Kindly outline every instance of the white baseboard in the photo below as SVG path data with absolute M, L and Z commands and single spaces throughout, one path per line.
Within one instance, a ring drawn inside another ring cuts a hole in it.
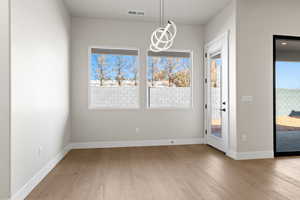
M 237 152 L 229 150 L 226 154 L 226 155 L 234 160 L 237 160 Z
M 138 147 L 155 146 L 159 146 L 178 145 L 182 145 L 199 144 L 203 144 L 203 138 L 193 138 L 191 139 L 171 139 L 151 140 L 131 141 L 115 141 L 99 142 L 95 142 L 75 143 L 71 143 L 71 148 L 74 149 L 81 149 L 100 148 L 108 148 L 129 147 Z
M 40 170 L 21 188 L 18 192 L 13 195 L 12 194 L 11 200 L 24 200 L 37 185 L 45 178 L 48 174 L 64 157 L 70 150 L 71 149 L 70 145 L 67 145 L 64 149 L 51 160 Z
M 267 159 L 274 158 L 274 152 L 272 151 L 264 151 L 246 152 L 238 152 L 230 151 L 227 153 L 227 157 L 228 156 L 235 160 L 243 160 L 260 159 Z

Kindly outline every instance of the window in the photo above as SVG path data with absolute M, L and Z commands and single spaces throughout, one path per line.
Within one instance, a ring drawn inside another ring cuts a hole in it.
M 148 108 L 190 108 L 192 104 L 192 83 L 191 79 L 192 75 L 191 52 L 155 52 L 149 51 L 147 61 L 148 65 L 147 76 L 148 98 Z
M 94 108 L 139 108 L 139 81 L 138 54 L 138 50 L 120 49 L 91 48 L 90 51 L 89 82 L 89 108 L 93 109 Z

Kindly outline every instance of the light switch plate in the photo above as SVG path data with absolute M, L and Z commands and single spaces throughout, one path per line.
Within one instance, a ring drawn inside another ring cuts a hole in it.
M 244 102 L 248 103 L 253 102 L 253 96 L 242 96 L 241 99 L 242 102 Z

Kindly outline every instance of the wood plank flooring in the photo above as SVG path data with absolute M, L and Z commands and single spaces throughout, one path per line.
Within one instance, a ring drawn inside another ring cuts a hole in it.
M 27 198 L 27 200 L 147 200 L 286 200 L 300 200 L 300 157 L 292 157 L 262 160 L 236 161 L 229 159 L 222 153 L 205 145 L 191 145 L 189 146 L 149 147 L 104 149 L 72 150 L 57 166 L 32 192 Z

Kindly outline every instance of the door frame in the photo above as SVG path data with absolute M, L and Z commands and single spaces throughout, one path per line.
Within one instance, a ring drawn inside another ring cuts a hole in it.
M 225 135 L 222 131 L 224 140 L 224 146 L 221 150 L 226 154 L 227 154 L 229 150 L 229 113 L 230 109 L 229 98 L 229 31 L 227 31 L 206 44 L 205 46 L 204 53 L 204 109 L 204 143 L 208 145 L 208 139 L 210 132 L 209 127 L 210 129 L 210 122 L 211 124 L 210 117 L 211 112 L 210 110 L 210 106 L 209 80 L 208 76 L 209 74 L 209 67 L 210 67 L 208 63 L 208 54 L 211 53 L 215 54 L 222 53 L 223 64 L 225 63 L 227 66 L 227 70 L 226 74 L 227 82 L 226 91 L 227 89 L 226 103 L 227 101 L 226 110 L 226 115 L 225 124 L 223 124 L 222 130 L 224 130 L 225 130 Z
M 277 58 L 276 53 L 276 40 L 295 40 L 300 41 L 300 37 L 298 36 L 279 35 L 273 35 L 273 143 L 274 155 L 275 157 L 286 156 L 298 156 L 300 155 L 300 151 L 286 152 L 277 152 L 277 148 L 276 125 L 276 62 Z

